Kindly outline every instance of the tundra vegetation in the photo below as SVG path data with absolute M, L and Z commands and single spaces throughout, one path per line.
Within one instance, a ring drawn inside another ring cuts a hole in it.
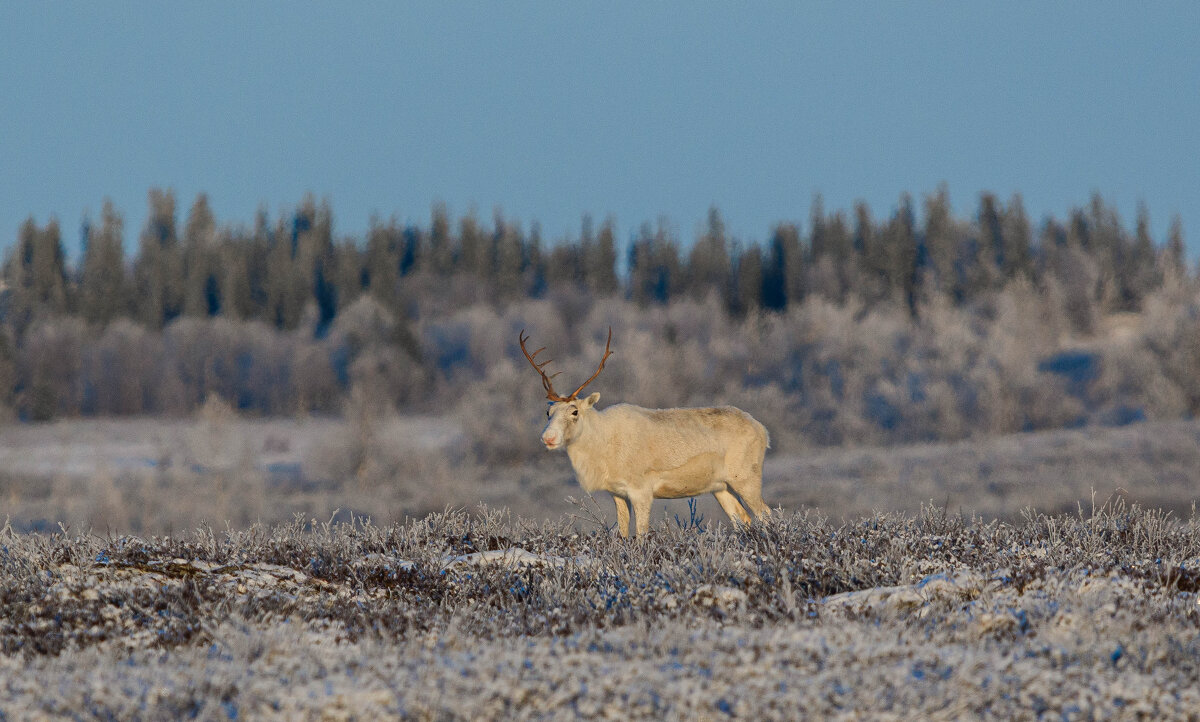
M 329 205 L 309 199 L 274 220 L 262 212 L 251 227 L 219 223 L 202 195 L 179 226 L 172 193 L 151 191 L 149 219 L 127 261 L 122 215 L 110 205 L 79 232 L 87 244 L 76 263 L 65 250 L 58 221 L 24 223 L 4 264 L 0 303 L 0 553 L 0 719 L 51 716 L 118 718 L 538 717 L 789 718 L 811 716 L 1186 717 L 1200 707 L 1197 492 L 1200 472 L 1200 294 L 1177 221 L 1156 239 L 1144 208 L 1131 229 L 1098 197 L 1066 218 L 1029 222 L 1019 201 L 981 195 L 977 213 L 955 218 L 943 188 L 915 203 L 905 195 L 886 218 L 813 207 L 806 222 L 781 222 L 761 245 L 729 237 L 715 209 L 685 245 L 670 224 L 646 225 L 620 243 L 614 223 L 584 221 L 578 238 L 550 239 L 497 212 L 490 225 L 435 207 L 427 227 L 377 220 L 365 239 L 336 238 Z M 557 367 L 583 379 L 602 355 L 608 326 L 620 344 L 604 371 L 604 395 L 650 408 L 729 405 L 748 411 L 771 432 L 763 492 L 780 513 L 731 527 L 713 500 L 660 502 L 644 537 L 620 540 L 610 514 L 578 491 L 570 472 L 536 437 L 545 422 L 517 337 L 522 327 L 555 346 Z
M 298 517 L 292 523 L 215 532 L 210 527 L 171 537 L 0 533 L 0 712 L 10 719 L 55 716 L 131 719 L 277 717 L 303 719 L 404 717 L 413 719 L 598 718 L 781 719 L 813 717 L 1186 718 L 1200 708 L 1200 520 L 1130 506 L 1119 499 L 1069 515 L 1028 514 L 1011 523 L 967 517 L 929 506 L 913 517 L 885 512 L 838 524 L 813 511 L 778 513 L 747 526 L 706 526 L 691 518 L 656 523 L 648 536 L 622 540 L 603 526 L 583 530 L 563 521 L 536 523 L 493 509 L 436 513 L 406 524 L 330 523 Z

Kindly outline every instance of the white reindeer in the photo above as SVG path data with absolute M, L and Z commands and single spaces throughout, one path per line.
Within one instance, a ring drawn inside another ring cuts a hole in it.
M 628 537 L 630 504 L 636 515 L 636 534 L 648 532 L 650 510 L 653 498 L 676 499 L 712 493 L 733 522 L 751 522 L 747 509 L 761 518 L 770 512 L 761 495 L 763 459 L 770 440 L 765 427 L 745 412 L 734 407 L 649 409 L 623 403 L 601 410 L 594 408 L 601 394 L 595 392 L 581 400 L 577 395 L 600 374 L 611 351 L 611 327 L 606 348 L 597 371 L 568 397 L 556 394 L 544 369 L 550 360 L 539 363 L 534 359 L 545 347 L 531 353 L 526 350 L 524 330 L 518 337 L 522 352 L 540 374 L 549 401 L 546 425 L 540 437 L 548 450 L 565 449 L 581 486 L 588 494 L 602 489 L 614 495 L 620 535 Z

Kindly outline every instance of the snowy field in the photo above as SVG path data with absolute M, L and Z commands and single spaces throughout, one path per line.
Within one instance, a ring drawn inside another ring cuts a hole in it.
M 546 454 L 512 466 L 484 468 L 473 461 L 459 426 L 445 419 L 252 421 L 210 411 L 190 420 L 78 421 L 0 429 L 0 535 L 0 718 L 231 719 L 821 718 L 1188 719 L 1200 706 L 1200 495 L 1200 423 L 1172 422 L 1002 437 L 967 443 L 828 450 L 767 457 L 764 495 L 782 510 L 750 529 L 731 529 L 715 503 L 657 502 L 649 539 L 617 539 L 608 497 L 584 498 L 562 454 Z
M 452 418 L 398 417 L 381 420 L 248 420 L 210 410 L 192 419 L 75 420 L 49 424 L 0 426 L 0 513 L 18 530 L 58 530 L 60 521 L 76 531 L 152 534 L 179 533 L 205 523 L 217 528 L 288 522 L 297 514 L 324 520 L 365 516 L 382 525 L 452 508 L 469 510 L 482 502 L 530 519 L 556 519 L 578 510 L 569 497 L 583 497 L 565 454 L 540 452 L 516 464 L 485 466 L 474 461 L 467 436 Z M 1186 517 L 1200 494 L 1200 422 L 1174 421 L 1024 434 L 948 444 L 824 449 L 794 454 L 767 453 L 763 494 L 768 503 L 788 510 L 815 509 L 835 520 L 852 520 L 879 510 L 915 514 L 923 504 L 946 507 L 950 512 L 1013 520 L 1028 506 L 1043 512 L 1070 512 L 1118 497 Z M 693 512 L 684 501 L 656 501 L 653 512 L 658 519 L 690 518 Z M 695 512 L 710 522 L 726 518 L 714 499 L 700 498 Z M 615 521 L 609 497 L 599 494 L 599 512 L 611 523 Z

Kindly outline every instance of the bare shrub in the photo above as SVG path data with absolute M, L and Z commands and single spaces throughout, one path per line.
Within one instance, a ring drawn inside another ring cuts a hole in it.
M 77 415 L 82 408 L 84 392 L 80 378 L 84 349 L 91 341 L 87 328 L 82 318 L 64 317 L 35 323 L 26 333 L 18 354 L 17 369 L 18 378 L 24 380 L 22 392 L 17 396 L 16 403 L 22 418 L 44 422 L 59 415 Z
M 1200 415 L 1200 290 L 1195 283 L 1189 286 L 1184 284 L 1173 285 L 1149 296 L 1144 302 L 1145 309 L 1141 325 L 1141 344 L 1153 354 L 1164 376 L 1179 389 L 1190 416 Z
M 309 505 L 309 513 L 321 512 L 327 515 L 337 509 L 354 511 L 357 515 L 387 521 L 397 520 L 468 503 L 481 497 L 473 467 L 464 466 L 461 433 L 454 424 L 442 419 L 402 419 L 390 413 L 379 414 L 375 404 L 356 402 L 359 392 L 352 392 L 345 414 L 346 420 L 318 439 L 316 445 L 307 452 L 303 464 L 308 482 L 323 489 L 318 507 Z M 422 427 L 422 433 L 414 433 L 414 427 Z
M 1180 418 L 1188 413 L 1186 393 L 1165 375 L 1155 355 L 1143 347 L 1123 344 L 1113 344 L 1104 351 L 1102 371 L 1093 391 L 1094 402 L 1109 411 L 1116 409 L 1125 409 L 1126 423 L 1135 420 Z
M 291 412 L 302 415 L 312 413 L 335 413 L 341 406 L 343 390 L 330 359 L 330 353 L 324 346 L 308 341 L 296 341 L 295 356 L 291 361 L 291 385 L 294 389 L 294 395 L 291 401 Z
M 245 455 L 244 444 L 235 427 L 237 414 L 228 402 L 215 393 L 210 393 L 196 413 L 193 427 L 188 437 L 188 449 L 186 463 L 206 469 L 227 471 L 233 468 L 237 460 Z
M 87 348 L 80 372 L 85 386 L 92 390 L 84 404 L 84 411 L 91 414 L 128 415 L 145 413 L 155 410 L 154 385 L 146 382 L 157 375 L 156 360 L 161 348 L 157 338 L 142 326 L 125 319 L 118 319 L 106 326 L 96 343 Z
M 485 464 L 513 464 L 529 458 L 539 451 L 538 432 L 545 421 L 544 407 L 538 395 L 531 394 L 529 374 L 520 370 L 515 363 L 506 358 L 495 363 L 487 377 L 459 400 L 455 415 L 470 440 L 475 458 Z
M 341 342 L 347 345 L 352 356 L 369 347 L 391 342 L 397 332 L 398 324 L 393 314 L 372 295 L 362 295 L 349 306 L 340 312 L 334 320 L 332 332 L 341 336 Z

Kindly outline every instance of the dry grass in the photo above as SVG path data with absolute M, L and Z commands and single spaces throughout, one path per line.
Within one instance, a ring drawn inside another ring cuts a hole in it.
M 914 517 L 886 513 L 839 525 L 813 513 L 781 514 L 743 530 L 660 522 L 645 541 L 623 541 L 605 530 L 578 531 L 570 519 L 535 524 L 495 510 L 439 513 L 405 525 L 331 524 L 300 518 L 289 524 L 161 538 L 0 533 L 0 713 L 12 719 L 48 715 L 131 719 L 268 717 L 313 718 L 400 716 L 422 719 L 619 717 L 775 719 L 849 716 L 1061 718 L 1122 717 L 1184 718 L 1200 707 L 1200 522 L 1117 503 L 1084 514 L 1049 516 L 1030 513 L 1017 523 L 983 522 L 929 507 Z
M 177 534 L 205 524 L 218 528 L 289 522 L 296 513 L 318 518 L 369 517 L 379 525 L 401 522 L 450 507 L 463 508 L 482 502 L 530 519 L 556 519 L 574 510 L 566 497 L 582 495 L 565 455 L 537 450 L 513 464 L 481 465 L 464 446 L 465 432 L 449 418 L 351 416 L 349 420 L 245 420 L 211 411 L 188 421 L 151 419 L 78 421 L 0 427 L 0 508 L 17 530 L 56 531 L 62 522 L 74 530 L 98 533 Z M 1090 505 L 1093 488 L 1102 502 L 1115 495 L 1142 506 L 1167 509 L 1184 518 L 1200 495 L 1200 421 L 1175 421 L 1023 434 L 953 443 L 812 450 L 801 454 L 768 452 L 763 492 L 768 504 L 790 510 L 814 508 L 836 520 L 851 519 L 883 510 L 915 514 L 922 504 L 937 504 L 955 512 L 1013 520 L 1027 507 L 1069 513 Z M 688 503 L 656 501 L 653 510 L 656 519 L 689 518 Z M 714 500 L 701 497 L 696 513 L 709 520 L 726 518 Z M 609 524 L 616 521 L 607 493 L 596 497 Z M 538 426 L 530 425 L 523 433 L 536 440 Z
M 1118 428 L 1095 427 L 993 437 L 964 442 L 811 451 L 806 454 L 768 456 L 764 488 L 769 501 L 787 508 L 816 507 L 836 518 L 853 518 L 882 510 L 915 514 L 922 504 L 936 503 L 957 512 L 1013 520 L 1030 506 L 1049 512 L 1071 513 L 1090 506 L 1093 489 L 1102 502 L 1115 495 L 1148 508 L 1163 508 L 1185 518 L 1200 497 L 1200 423 L 1193 420 L 1136 424 Z
M 464 483 L 476 477 L 458 473 L 452 446 L 461 435 L 452 421 L 418 416 L 356 419 L 247 420 L 211 404 L 193 419 L 74 420 L 37 425 L 0 426 L 0 507 L 16 529 L 51 531 L 62 525 L 95 532 L 165 534 L 189 530 L 201 524 L 242 528 L 259 521 L 278 524 L 298 513 L 328 518 L 335 510 L 373 518 L 385 523 L 442 509 L 453 500 L 461 504 L 476 492 Z

